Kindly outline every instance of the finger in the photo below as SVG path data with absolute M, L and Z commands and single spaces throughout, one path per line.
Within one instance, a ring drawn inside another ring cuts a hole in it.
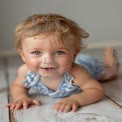
M 5 107 L 9 107 L 13 104 L 11 103 L 9 103 L 5 105 Z
M 54 105 L 54 109 L 57 111 L 59 111 L 60 107 L 62 104 L 63 103 L 59 102 Z
M 22 103 L 16 103 L 15 108 L 13 109 L 17 110 L 21 108 L 22 108 Z
M 64 110 L 67 105 L 66 103 L 62 103 L 62 104 L 59 109 L 59 112 L 64 112 Z
M 29 103 L 27 102 L 23 102 L 23 108 L 26 109 L 28 108 Z
M 76 112 L 78 108 L 78 106 L 74 104 L 72 106 L 72 112 Z
M 15 109 L 16 104 L 15 106 L 15 104 L 11 104 L 10 108 L 11 110 Z
M 64 109 L 64 112 L 69 112 L 71 110 L 72 106 L 72 104 L 67 104 Z
M 36 105 L 41 105 L 41 101 L 33 99 L 32 102 Z

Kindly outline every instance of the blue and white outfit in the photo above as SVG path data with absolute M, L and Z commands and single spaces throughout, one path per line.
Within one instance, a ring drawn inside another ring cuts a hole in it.
M 53 91 L 46 87 L 41 81 L 40 77 L 41 77 L 40 75 L 35 73 L 31 71 L 30 70 L 26 76 L 25 81 L 24 79 L 23 83 L 26 88 L 30 88 L 34 89 L 41 94 L 47 95 L 51 97 L 64 97 L 68 96 L 82 92 L 82 90 L 75 84 L 73 82 L 74 77 L 68 72 L 67 72 L 63 75 L 62 80 L 58 89 L 56 90 L 58 91 Z M 99 61 L 99 60 L 92 57 L 85 55 L 81 54 L 79 55 L 78 55 L 76 59 L 76 63 L 86 68 L 88 71 L 95 79 L 99 79 L 100 76 L 104 66 L 102 62 Z

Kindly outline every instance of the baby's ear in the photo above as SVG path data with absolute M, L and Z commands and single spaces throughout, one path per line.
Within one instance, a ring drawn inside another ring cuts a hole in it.
M 25 62 L 25 58 L 22 50 L 19 49 L 17 50 L 23 61 Z
M 78 54 L 77 52 L 75 53 L 74 54 L 74 62 Z
M 74 56 L 74 60 L 75 60 L 77 55 L 75 53 Z

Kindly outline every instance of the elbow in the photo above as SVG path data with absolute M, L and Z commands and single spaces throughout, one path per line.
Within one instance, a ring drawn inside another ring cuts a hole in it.
M 96 94 L 96 98 L 98 98 L 97 101 L 102 100 L 104 98 L 105 94 L 105 90 L 103 88 L 99 90 L 98 91 Z
M 91 96 L 93 97 L 90 97 L 91 101 L 95 102 L 99 101 L 103 99 L 105 95 L 105 90 L 103 89 L 94 89 L 92 93 L 91 91 Z

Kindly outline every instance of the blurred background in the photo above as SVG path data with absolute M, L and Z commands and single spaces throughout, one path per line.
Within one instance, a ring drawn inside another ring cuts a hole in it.
M 60 14 L 69 18 L 75 21 L 90 34 L 90 37 L 87 39 L 88 47 L 94 47 L 115 46 L 122 46 L 122 41 L 121 43 L 122 37 L 122 0 L 9 0 L 0 0 L 0 54 L 8 54 L 14 50 L 14 40 L 13 35 L 16 25 L 29 16 L 38 13 L 55 13 Z

